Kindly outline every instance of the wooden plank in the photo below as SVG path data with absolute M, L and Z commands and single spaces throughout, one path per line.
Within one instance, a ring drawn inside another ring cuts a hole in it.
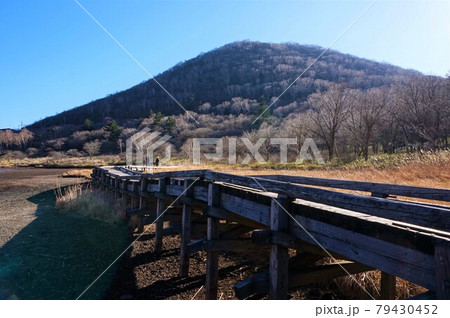
M 252 220 L 260 224 L 264 225 L 268 227 L 270 222 L 270 206 L 261 204 L 259 202 L 255 202 L 242 198 L 228 194 L 222 193 L 220 205 L 222 208 L 247 219 Z
M 305 253 L 305 252 L 317 255 L 321 257 L 329 257 L 331 256 L 337 259 L 345 259 L 345 257 L 341 255 L 331 252 L 326 252 L 321 248 L 319 246 L 308 243 L 297 238 L 293 235 L 289 233 L 282 232 L 270 230 L 256 230 L 252 232 L 252 243 L 256 245 L 269 245 L 273 244 L 297 250 L 298 252 Z
M 450 231 L 450 213 L 447 209 L 427 206 L 406 202 L 397 202 L 386 199 L 356 195 L 327 190 L 289 183 L 259 178 L 240 176 L 229 174 L 207 171 L 205 174 L 205 180 L 215 180 L 223 182 L 232 183 L 257 189 L 263 189 L 267 191 L 285 194 L 290 197 L 311 201 L 369 214 L 389 219 L 401 221 L 441 230 Z
M 189 256 L 188 245 L 191 241 L 192 213 L 192 208 L 190 204 L 183 204 L 182 219 L 182 228 L 180 248 L 180 263 L 179 276 L 184 277 L 188 276 L 189 272 Z M 193 190 L 192 183 L 195 181 L 191 179 L 185 179 L 184 182 L 184 190 L 185 192 L 184 196 L 189 197 L 193 195 Z
M 174 185 L 168 185 L 166 189 L 166 193 L 169 195 L 176 197 L 180 196 L 183 192 L 184 191 L 184 187 L 183 186 L 172 184 Z M 177 181 L 176 179 L 175 181 Z
M 143 177 L 152 179 L 167 178 L 195 178 L 200 177 L 198 178 L 203 178 L 206 170 L 183 170 L 181 171 L 173 171 L 157 172 L 149 174 L 143 174 Z
M 392 275 L 388 274 L 384 272 L 381 272 L 381 293 L 380 298 L 383 300 L 395 300 L 396 296 L 396 277 Z
M 436 283 L 437 287 L 436 289 L 437 299 L 443 299 L 447 300 L 450 299 L 450 244 L 439 244 L 435 246 L 435 255 L 434 255 L 436 266 Z
M 291 204 L 291 213 L 322 222 L 369 236 L 375 237 L 392 243 L 421 251 L 430 254 L 434 254 L 434 241 L 449 241 L 449 233 L 433 229 L 426 228 L 400 222 L 394 221 L 344 209 L 298 199 Z
M 288 261 L 289 257 L 288 252 L 288 248 L 278 245 L 273 244 L 271 247 L 270 258 L 269 292 L 269 299 L 280 300 L 288 299 Z M 286 214 L 285 209 L 289 209 L 289 202 L 287 196 L 279 195 L 277 199 L 273 198 L 271 206 L 271 219 L 270 228 L 274 231 L 287 231 L 289 222 L 287 212 Z
M 154 252 L 157 253 L 161 253 L 162 250 L 163 238 L 164 216 L 165 215 L 163 215 L 166 209 L 166 204 L 165 200 L 158 198 L 157 201 L 157 214 L 155 234 L 155 243 Z M 164 194 L 167 181 L 167 179 L 160 179 L 159 182 L 159 191 Z
M 261 227 L 265 228 L 266 226 L 260 223 L 244 217 L 239 214 L 234 213 L 222 208 L 216 207 L 212 207 L 208 206 L 208 207 L 204 209 L 204 215 L 208 217 L 213 217 L 219 219 L 231 221 L 235 222 L 251 227 L 257 228 L 261 228 Z M 233 210 L 237 210 L 235 207 Z
M 206 275 L 205 292 L 205 299 L 210 300 L 217 299 L 218 273 L 218 252 L 214 251 L 208 251 L 207 254 Z M 208 190 L 208 205 L 213 207 L 218 205 L 220 202 L 220 190 L 218 184 L 210 183 Z M 218 233 L 219 220 L 215 218 L 209 217 L 207 219 L 207 240 L 213 240 L 218 239 Z
M 361 191 L 379 194 L 385 196 L 390 194 L 400 196 L 436 200 L 450 202 L 450 190 L 446 189 L 412 186 L 401 185 L 370 182 L 342 180 L 338 179 L 317 178 L 300 176 L 278 175 L 269 175 L 267 176 L 257 176 L 260 178 L 300 184 L 310 185 L 333 188 Z
M 314 220 L 295 215 L 295 222 L 291 222 L 290 232 L 295 236 L 300 239 L 315 245 L 319 242 L 327 251 L 333 252 L 342 255 L 347 259 L 355 261 L 372 267 L 377 268 L 390 274 L 407 280 L 430 289 L 435 290 L 436 286 L 435 268 L 433 256 L 416 250 L 400 246 L 369 236 Z M 303 226 L 301 228 L 296 222 Z

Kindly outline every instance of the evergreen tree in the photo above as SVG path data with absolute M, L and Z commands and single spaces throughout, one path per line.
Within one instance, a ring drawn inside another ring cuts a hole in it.
M 154 122 L 155 124 L 159 124 L 162 118 L 164 117 L 162 113 L 161 112 L 157 112 L 159 113 L 156 113 Z
M 121 132 L 121 128 L 120 127 L 116 122 L 115 120 L 112 120 L 109 124 L 104 127 L 104 130 L 110 133 L 109 138 L 109 140 L 114 141 L 116 141 L 119 137 Z
M 84 123 L 83 128 L 83 130 L 92 131 L 94 129 L 94 125 L 92 121 L 88 118 L 87 118 Z

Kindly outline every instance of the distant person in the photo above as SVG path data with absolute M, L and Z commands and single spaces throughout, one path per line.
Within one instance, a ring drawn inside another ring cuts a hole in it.
M 157 157 L 154 162 L 155 167 L 156 166 L 160 166 L 159 165 L 160 160 L 159 157 Z

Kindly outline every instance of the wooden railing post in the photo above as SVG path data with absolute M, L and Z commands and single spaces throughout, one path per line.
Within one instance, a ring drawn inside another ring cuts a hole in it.
M 188 276 L 189 272 L 189 257 L 188 244 L 191 240 L 191 222 L 192 208 L 190 204 L 184 203 L 182 213 L 182 231 L 181 235 L 180 256 L 180 265 L 179 276 L 184 277 Z M 193 197 L 193 186 L 191 186 L 194 180 L 190 179 L 185 179 L 184 182 L 185 197 Z
M 395 300 L 396 296 L 396 277 L 387 273 L 383 272 L 381 272 L 381 299 L 384 300 Z
M 208 300 L 213 300 L 217 299 L 218 275 L 218 251 L 208 251 L 207 254 L 206 277 L 205 290 L 205 298 Z M 219 206 L 220 200 L 220 189 L 218 184 L 210 183 L 208 189 L 208 206 L 212 207 Z M 219 219 L 211 217 L 207 217 L 207 240 L 211 240 L 218 239 L 218 233 Z
M 158 197 L 157 202 L 157 214 L 155 238 L 155 250 L 154 248 L 155 253 L 161 253 L 162 249 L 163 237 L 164 219 L 164 215 L 163 214 L 166 208 L 166 203 L 164 199 Z M 159 193 L 164 194 L 166 193 L 166 187 L 168 182 L 167 178 L 163 178 L 159 179 Z
M 436 273 L 437 287 L 436 293 L 437 299 L 444 300 L 450 300 L 450 243 L 440 244 L 435 246 L 434 253 Z
M 288 248 L 277 245 L 271 245 L 270 262 L 269 289 L 269 299 L 278 300 L 284 300 L 288 298 Z M 271 230 L 280 232 L 287 231 L 289 222 L 287 213 L 283 209 L 287 210 L 289 206 L 287 197 L 283 195 L 278 195 L 278 197 L 271 200 L 271 205 L 270 226 Z

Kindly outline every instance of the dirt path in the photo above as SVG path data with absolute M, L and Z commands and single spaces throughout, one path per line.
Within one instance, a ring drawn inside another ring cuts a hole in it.
M 63 179 L 58 176 L 66 170 L 58 169 L 1 169 L 0 174 L 0 299 L 75 299 L 114 259 L 123 248 L 126 237 L 126 227 L 114 225 L 74 215 L 65 214 L 55 209 L 54 188 L 86 180 L 80 179 Z M 103 298 L 115 274 L 115 267 L 83 297 L 91 299 Z
M 59 186 L 63 186 L 81 181 L 77 179 L 63 179 L 58 176 L 67 170 L 58 169 L 8 168 L 0 170 L 0 248 L 21 230 L 37 218 L 36 212 L 39 202 L 34 202 L 28 199 L 42 192 L 53 189 Z M 40 209 L 46 209 L 42 205 Z

